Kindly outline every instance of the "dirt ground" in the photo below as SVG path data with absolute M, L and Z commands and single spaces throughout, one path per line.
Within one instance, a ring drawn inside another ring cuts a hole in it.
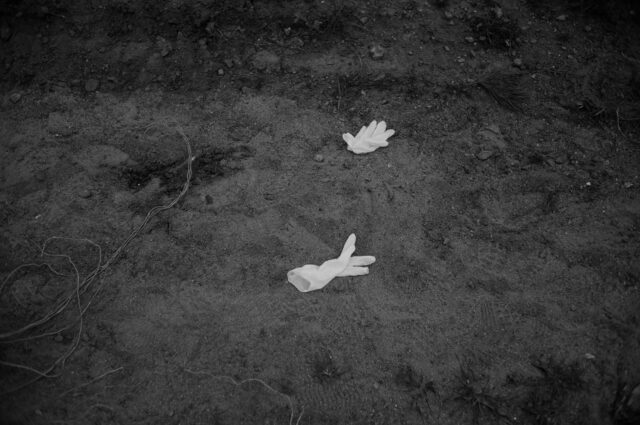
M 300 0 L 264 1 L 28 0 L 0 7 L 1 110 L 0 121 L 0 407 L 5 424 L 640 424 L 640 10 L 630 1 L 428 1 Z M 356 255 L 377 256 L 367 276 L 338 278 L 320 291 L 300 294 L 287 280 L 287 270 L 335 257 L 350 233 L 358 235 Z M 361 156 L 349 152 L 341 136 L 375 120 L 385 120 L 396 132 L 388 147 Z

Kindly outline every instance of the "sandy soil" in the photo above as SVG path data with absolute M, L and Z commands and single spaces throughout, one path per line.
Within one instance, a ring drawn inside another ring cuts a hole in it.
M 633 424 L 640 420 L 640 179 L 637 171 L 640 157 L 640 11 L 625 1 L 244 1 L 29 1 L 1 8 L 0 223 L 0 387 L 3 424 Z M 333 258 L 351 232 L 358 236 L 356 254 L 377 256 L 368 276 L 336 279 L 321 291 L 302 294 L 286 281 L 288 269 Z M 348 152 L 341 136 L 375 120 L 385 120 L 396 132 L 388 147 L 363 156 Z

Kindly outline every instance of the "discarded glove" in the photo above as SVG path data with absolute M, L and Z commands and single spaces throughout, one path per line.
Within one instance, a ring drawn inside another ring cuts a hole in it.
M 363 126 L 355 137 L 348 133 L 343 134 L 343 139 L 348 145 L 348 149 L 356 154 L 360 154 L 372 152 L 379 148 L 388 146 L 387 139 L 396 133 L 394 130 L 386 130 L 386 123 L 382 120 L 379 124 L 375 120 L 370 123 L 368 127 Z
M 315 265 L 306 265 L 289 271 L 287 275 L 288 281 L 296 287 L 300 292 L 307 292 L 320 289 L 327 285 L 334 277 L 356 276 L 369 274 L 369 270 L 367 266 L 375 262 L 375 256 L 359 256 L 351 257 L 355 250 L 355 244 L 356 238 L 355 234 L 351 234 L 346 241 L 341 254 L 337 259 L 328 260 L 319 266 Z

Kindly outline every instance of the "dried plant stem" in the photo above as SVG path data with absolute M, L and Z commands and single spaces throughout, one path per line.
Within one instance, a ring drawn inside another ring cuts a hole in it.
M 185 133 L 180 127 L 176 126 L 176 130 L 182 137 L 187 149 L 187 171 L 186 180 L 180 192 L 172 201 L 165 205 L 156 206 L 149 211 L 142 223 L 133 230 L 125 240 L 103 264 L 102 248 L 94 242 L 85 238 L 74 238 L 55 236 L 47 239 L 40 250 L 40 257 L 60 258 L 66 260 L 74 271 L 75 281 L 74 289 L 66 296 L 61 297 L 52 309 L 42 317 L 20 328 L 0 334 L 0 343 L 10 343 L 54 335 L 77 325 L 78 329 L 73 342 L 69 349 L 44 370 L 38 370 L 29 366 L 0 360 L 0 365 L 24 370 L 32 373 L 37 376 L 1 394 L 5 394 L 17 391 L 44 377 L 49 378 L 59 376 L 50 374 L 59 366 L 64 367 L 66 361 L 73 353 L 79 344 L 83 328 L 83 316 L 105 283 L 101 283 L 91 295 L 85 305 L 82 304 L 82 295 L 86 293 L 94 281 L 116 261 L 129 244 L 142 230 L 154 216 L 175 206 L 185 195 L 191 185 L 193 155 L 189 141 Z M 58 240 L 83 242 L 95 247 L 98 252 L 98 260 L 95 267 L 83 280 L 78 268 L 69 255 L 49 252 L 47 248 L 51 242 Z M 77 305 L 77 318 L 73 323 L 55 331 L 48 331 L 35 335 L 20 338 L 16 337 L 48 323 L 66 310 L 68 306 L 73 303 Z M 10 280 L 21 270 L 32 267 L 48 267 L 52 273 L 63 276 L 49 263 L 29 263 L 18 266 L 5 277 L 0 285 L 0 295 Z
M 262 380 L 257 378 L 250 378 L 238 381 L 229 376 L 223 375 L 214 375 L 205 371 L 193 371 L 189 369 L 183 369 L 188 373 L 198 376 L 206 376 L 213 379 L 223 380 L 231 383 L 238 387 L 242 386 L 244 384 L 252 382 L 257 382 L 270 392 L 283 398 L 286 400 L 290 408 L 290 414 L 289 425 L 293 425 L 295 416 L 295 410 L 293 401 L 291 397 L 275 389 Z M 301 420 L 304 413 L 304 409 L 302 409 L 298 418 L 294 424 L 298 425 Z

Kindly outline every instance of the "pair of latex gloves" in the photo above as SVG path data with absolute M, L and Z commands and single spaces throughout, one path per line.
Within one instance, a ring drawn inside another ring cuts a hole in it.
M 375 256 L 352 256 L 355 251 L 355 246 L 356 238 L 355 234 L 351 234 L 346 241 L 339 257 L 335 259 L 328 260 L 319 266 L 315 265 L 306 265 L 289 271 L 287 275 L 288 281 L 296 287 L 300 292 L 308 292 L 320 289 L 325 286 L 336 277 L 357 276 L 369 274 L 368 266 L 376 261 Z
M 375 256 L 351 256 L 355 251 L 356 236 L 352 233 L 348 238 L 339 257 L 325 262 L 321 265 L 305 265 L 288 272 L 288 281 L 296 287 L 300 292 L 307 292 L 321 289 L 336 277 L 355 276 L 365 275 L 370 272 L 367 266 L 375 262 Z M 387 129 L 384 121 L 378 122 L 374 120 L 367 126 L 363 126 L 355 136 L 349 133 L 343 134 L 343 139 L 348 145 L 347 149 L 356 154 L 370 153 L 381 147 L 388 147 L 387 139 L 396 133 L 391 129 Z

